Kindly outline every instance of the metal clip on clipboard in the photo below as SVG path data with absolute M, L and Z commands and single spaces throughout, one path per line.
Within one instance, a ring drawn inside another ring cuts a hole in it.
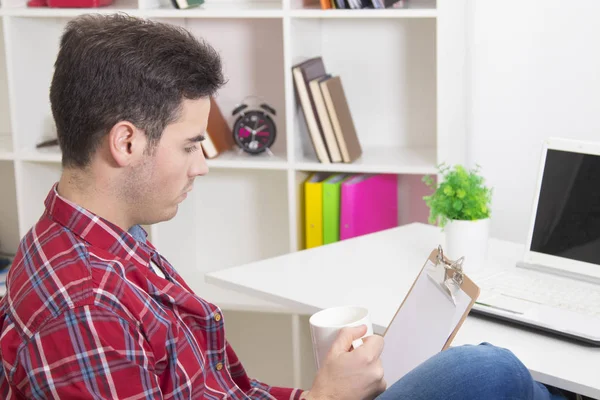
M 462 257 L 455 261 L 447 260 L 444 256 L 441 244 L 438 248 L 437 260 L 436 264 L 430 263 L 428 267 L 427 273 L 429 277 L 444 294 L 456 305 L 456 296 L 464 281 L 463 262 L 465 257 Z

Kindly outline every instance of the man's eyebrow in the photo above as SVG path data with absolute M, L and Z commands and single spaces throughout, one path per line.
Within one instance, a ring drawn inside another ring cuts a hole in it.
M 191 143 L 201 142 L 201 141 L 205 140 L 205 136 L 204 134 L 200 134 L 191 138 L 186 139 L 186 142 Z

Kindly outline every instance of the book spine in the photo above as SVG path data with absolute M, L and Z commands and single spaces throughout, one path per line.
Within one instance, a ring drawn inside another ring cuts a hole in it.
M 306 183 L 305 190 L 305 246 L 307 249 L 320 246 L 323 244 L 323 216 L 322 197 L 323 185 L 320 181 L 313 183 Z
M 340 190 L 341 186 L 338 182 L 337 184 L 324 184 L 323 189 L 323 240 L 324 244 L 328 244 L 336 242 L 340 240 Z
M 339 234 L 340 240 L 343 240 L 355 237 L 355 215 L 356 211 L 355 209 L 357 191 L 356 193 L 356 186 L 350 185 L 342 185 L 341 188 L 340 211 L 340 225 Z

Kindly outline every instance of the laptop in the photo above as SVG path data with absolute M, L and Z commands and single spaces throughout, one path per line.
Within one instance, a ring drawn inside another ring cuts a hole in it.
M 481 294 L 471 312 L 478 313 L 532 327 L 594 345 L 600 346 L 600 142 L 589 142 L 552 138 L 544 142 L 532 210 L 529 232 L 522 261 L 506 269 L 486 271 L 473 277 L 481 289 Z

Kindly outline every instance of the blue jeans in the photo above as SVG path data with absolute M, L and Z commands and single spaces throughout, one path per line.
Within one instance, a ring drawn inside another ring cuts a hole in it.
M 387 389 L 375 400 L 483 400 L 558 400 L 567 399 L 563 395 L 535 381 L 525 366 L 510 351 L 484 343 L 477 346 L 470 345 L 451 348 L 436 355 L 423 363 Z

